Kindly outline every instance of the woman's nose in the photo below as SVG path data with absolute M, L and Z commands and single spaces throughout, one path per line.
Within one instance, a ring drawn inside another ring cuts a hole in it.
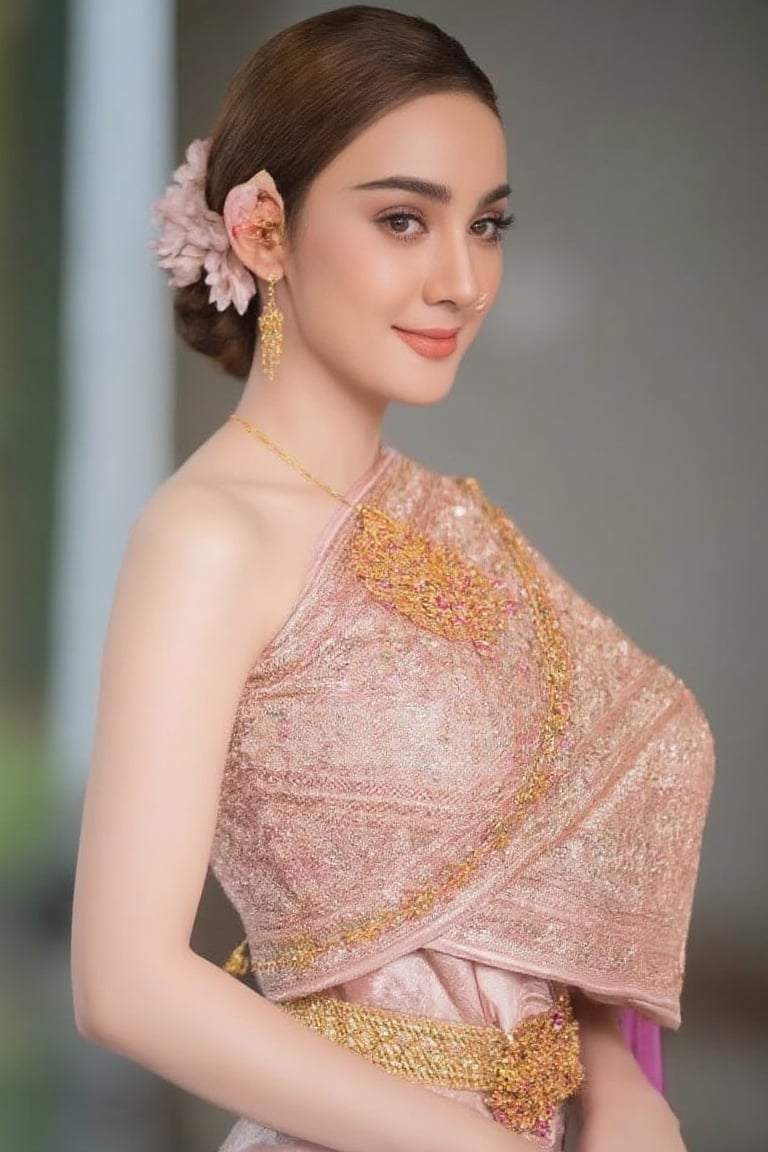
M 480 289 L 469 240 L 465 235 L 446 235 L 439 238 L 435 244 L 424 291 L 425 299 L 430 303 L 451 303 L 458 308 L 466 308 L 476 300 Z

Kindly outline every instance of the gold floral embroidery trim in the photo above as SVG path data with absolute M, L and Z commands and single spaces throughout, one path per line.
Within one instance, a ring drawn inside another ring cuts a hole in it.
M 501 591 L 502 581 L 493 581 L 457 552 L 413 530 L 407 523 L 391 517 L 379 508 L 365 505 L 358 510 L 358 530 L 352 541 L 352 568 L 371 596 L 386 607 L 402 614 L 418 626 L 453 640 L 470 639 L 481 652 L 491 652 L 513 604 Z
M 320 956 L 336 948 L 374 941 L 397 926 L 423 917 L 450 896 L 463 889 L 485 863 L 510 845 L 513 829 L 527 811 L 547 794 L 552 784 L 551 764 L 559 749 L 569 718 L 571 675 L 570 654 L 544 579 L 538 570 L 530 551 L 502 509 L 488 500 L 475 478 L 466 476 L 459 481 L 480 503 L 510 552 L 538 641 L 547 691 L 547 706 L 536 754 L 511 799 L 508 813 L 494 821 L 485 839 L 459 861 L 445 867 L 435 884 L 405 895 L 400 904 L 357 922 L 348 923 L 332 937 L 321 941 L 309 933 L 297 935 L 281 944 L 279 955 L 272 959 L 252 960 L 246 939 L 237 947 L 222 967 L 236 975 L 243 975 L 249 964 L 253 971 L 303 970 L 312 966 Z

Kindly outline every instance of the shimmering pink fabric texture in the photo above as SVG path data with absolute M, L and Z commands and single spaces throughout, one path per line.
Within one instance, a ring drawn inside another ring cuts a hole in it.
M 516 606 L 492 655 L 420 628 L 372 599 L 350 569 L 349 550 L 355 527 L 353 511 L 340 506 L 320 538 L 299 601 L 247 677 L 239 703 L 222 784 L 211 866 L 245 925 L 260 991 L 277 1001 L 328 988 L 349 990 L 350 997 L 378 1003 L 391 985 L 402 1006 L 412 995 L 438 1012 L 446 997 L 464 1013 L 496 1013 L 511 1020 L 522 999 L 544 982 L 580 987 L 595 997 L 636 1009 L 657 1023 L 677 1028 L 691 905 L 714 767 L 712 734 L 694 697 L 672 672 L 638 649 L 616 625 L 578 595 L 528 542 L 570 651 L 569 727 L 552 765 L 554 780 L 548 796 L 525 811 L 507 848 L 494 853 L 461 889 L 420 916 L 352 944 L 323 946 L 312 963 L 300 969 L 285 961 L 294 940 L 306 932 L 323 945 L 338 938 L 345 925 L 367 923 L 430 884 L 491 834 L 535 753 L 547 703 L 539 636 L 508 546 L 484 505 L 458 478 L 442 476 L 387 445 L 375 466 L 347 496 L 385 509 L 502 581 Z M 247 1144 L 225 1144 L 226 1152 L 243 1152 Z

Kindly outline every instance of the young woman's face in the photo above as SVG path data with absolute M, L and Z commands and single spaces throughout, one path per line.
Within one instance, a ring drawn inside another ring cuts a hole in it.
M 287 293 L 290 313 L 286 320 L 285 351 L 294 340 L 341 383 L 380 399 L 427 405 L 448 393 L 461 358 L 474 339 L 497 294 L 502 272 L 501 225 L 508 207 L 505 140 L 498 118 L 475 97 L 460 92 L 422 96 L 392 111 L 360 134 L 313 181 L 302 209 L 298 234 L 286 261 L 283 291 Z M 454 340 L 406 341 L 401 330 L 455 331 Z

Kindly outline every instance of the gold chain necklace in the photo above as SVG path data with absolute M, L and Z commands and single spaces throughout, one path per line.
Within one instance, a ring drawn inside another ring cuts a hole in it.
M 511 602 L 497 584 L 458 553 L 416 531 L 405 522 L 394 518 L 373 505 L 354 503 L 315 476 L 281 448 L 262 430 L 235 412 L 228 416 L 258 438 L 284 461 L 329 495 L 357 511 L 356 530 L 351 547 L 351 563 L 353 571 L 376 601 L 406 617 L 418 626 L 453 640 L 469 639 L 481 653 L 491 651 L 508 616 Z

